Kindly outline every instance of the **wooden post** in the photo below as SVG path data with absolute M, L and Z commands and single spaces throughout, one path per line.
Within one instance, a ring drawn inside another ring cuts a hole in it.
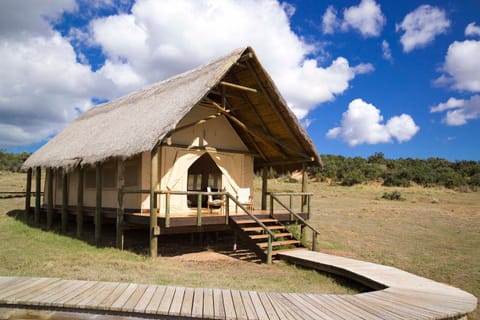
M 264 166 L 262 172 L 262 191 L 261 204 L 261 208 L 262 210 L 266 210 L 267 208 L 267 199 L 268 179 L 268 166 Z
M 35 182 L 36 180 L 35 189 L 35 203 L 34 220 L 35 224 L 39 225 L 40 221 L 40 216 L 41 196 L 41 167 L 36 167 L 35 176 Z
M 271 264 L 272 262 L 272 238 L 274 238 L 270 235 L 268 235 L 268 239 L 267 256 L 267 264 Z
M 230 207 L 229 200 L 230 200 L 228 196 L 225 196 L 225 224 L 229 224 Z
M 158 226 L 158 221 L 155 198 L 156 196 L 155 192 L 157 188 L 158 182 L 158 173 L 159 159 L 158 148 L 154 148 L 151 152 L 151 166 L 150 189 L 150 256 L 153 258 L 157 257 L 158 249 L 158 239 L 157 237 L 159 233 Z
M 302 188 L 301 192 L 305 193 L 307 190 L 308 182 L 307 167 L 304 163 L 303 166 L 302 171 Z M 305 211 L 305 207 L 307 204 L 307 198 L 306 196 L 302 196 L 301 208 L 301 212 L 304 213 Z
M 123 192 L 125 183 L 125 164 L 122 159 L 118 159 L 117 162 L 117 205 L 116 228 L 116 247 L 121 250 L 125 249 L 124 248 L 124 233 L 123 229 L 124 215 L 124 200 L 123 202 L 124 194 Z
M 67 213 L 68 205 L 68 178 L 67 173 L 65 169 L 62 169 L 62 207 L 61 218 L 62 232 L 65 233 L 67 232 L 68 222 L 68 211 Z
M 76 210 L 77 232 L 77 236 L 78 238 L 82 237 L 83 233 L 83 201 L 84 183 L 83 185 L 84 171 L 79 164 L 77 168 L 78 181 L 77 188 L 77 205 Z
M 317 234 L 317 232 L 313 230 L 312 233 L 312 251 L 316 251 Z
M 31 188 L 32 172 L 32 168 L 28 168 L 27 173 L 26 187 L 25 202 L 25 209 L 24 216 L 25 220 L 27 220 L 30 213 L 31 195 Z
M 53 225 L 53 169 L 51 168 L 47 168 L 46 172 L 47 178 L 47 229 L 51 229 Z
M 199 194 L 197 196 L 197 226 L 201 226 L 202 222 L 202 196 L 203 195 Z
M 171 195 L 169 191 L 167 191 L 167 193 L 165 195 L 165 227 L 168 228 L 170 227 L 170 201 Z
M 101 230 L 102 216 L 101 218 L 102 210 L 102 164 L 98 162 L 96 164 L 96 206 L 94 219 L 95 229 L 95 243 L 97 246 L 100 244 L 101 236 Z

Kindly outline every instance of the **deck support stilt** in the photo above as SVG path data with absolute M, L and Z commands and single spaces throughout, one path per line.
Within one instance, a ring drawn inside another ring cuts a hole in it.
M 37 226 L 40 222 L 40 216 L 41 196 L 41 167 L 36 167 L 35 170 L 35 205 L 34 218 L 34 222 Z
M 101 236 L 101 225 L 102 221 L 101 217 L 102 201 L 102 164 L 100 163 L 96 163 L 96 204 L 94 220 L 95 228 L 95 243 L 97 246 L 100 244 Z
M 25 220 L 27 220 L 30 214 L 31 194 L 31 188 L 32 172 L 32 168 L 28 168 L 27 172 L 26 185 L 25 209 L 24 216 Z
M 52 229 L 53 223 L 53 207 L 54 207 L 53 203 L 54 199 L 53 194 L 53 174 L 54 170 L 51 168 L 47 168 L 46 172 L 47 180 L 47 229 Z
M 158 239 L 157 237 L 159 233 L 157 213 L 157 205 L 155 200 L 156 196 L 155 191 L 157 189 L 158 181 L 159 154 L 158 148 L 154 148 L 151 153 L 151 162 L 150 195 L 150 257 L 154 258 L 157 257 L 158 251 Z
M 305 163 L 302 166 L 302 186 L 301 191 L 302 193 L 306 193 L 307 192 L 308 184 L 308 180 L 307 167 Z M 305 212 L 305 208 L 307 205 L 307 196 L 302 196 L 301 208 L 301 212 L 303 213 Z
M 67 173 L 65 169 L 62 169 L 62 202 L 61 223 L 62 234 L 67 232 L 68 224 L 68 211 L 67 213 L 68 205 L 68 177 Z
M 124 202 L 123 200 L 124 196 L 123 192 L 125 181 L 124 172 L 125 174 L 125 162 L 121 159 L 117 159 L 117 187 L 118 191 L 117 196 L 117 204 L 116 227 L 116 247 L 121 250 L 125 249 L 124 248 L 124 232 L 123 228 L 124 216 Z
M 77 188 L 77 197 L 76 218 L 76 224 L 77 228 L 76 233 L 78 238 L 81 238 L 83 234 L 83 193 L 84 189 L 83 182 L 84 172 L 80 165 L 77 168 L 78 183 Z

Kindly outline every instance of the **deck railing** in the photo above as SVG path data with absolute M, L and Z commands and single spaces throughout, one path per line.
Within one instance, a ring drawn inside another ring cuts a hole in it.
M 312 193 L 296 192 L 298 193 L 278 192 L 270 192 L 270 216 L 274 218 L 274 206 L 275 202 L 289 212 L 290 216 L 290 221 L 299 221 L 303 224 L 302 229 L 303 229 L 303 226 L 308 227 L 312 232 L 312 237 L 311 250 L 316 252 L 316 247 L 317 237 L 319 233 L 315 228 L 293 210 L 293 199 L 295 196 L 301 198 L 301 204 L 302 210 L 306 201 L 307 209 L 307 220 L 310 216 L 311 208 L 311 201 Z M 288 197 L 289 201 L 288 207 L 279 197 Z M 300 242 L 304 240 L 303 230 L 300 230 Z

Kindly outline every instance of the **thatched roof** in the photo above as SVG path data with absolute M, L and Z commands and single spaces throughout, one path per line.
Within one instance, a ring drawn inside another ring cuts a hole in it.
M 273 165 L 285 162 L 313 162 L 320 163 L 320 158 L 313 144 L 288 107 L 270 78 L 259 62 L 251 48 L 242 48 L 212 62 L 109 102 L 95 107 L 84 113 L 25 161 L 24 167 L 63 167 L 70 168 L 79 164 L 83 165 L 92 164 L 116 157 L 127 158 L 145 151 L 151 151 L 173 132 L 179 123 L 190 110 L 199 103 L 225 103 L 232 108 L 223 114 L 230 122 L 250 150 L 257 155 L 256 164 L 261 165 L 269 163 Z M 252 88 L 257 92 L 239 90 L 239 94 L 216 99 L 219 94 L 222 81 Z

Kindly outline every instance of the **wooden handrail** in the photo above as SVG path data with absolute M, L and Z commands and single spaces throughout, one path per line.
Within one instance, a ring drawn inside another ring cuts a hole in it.
M 275 193 L 270 193 L 270 196 L 272 200 L 271 203 L 272 205 L 274 200 L 279 204 L 298 220 L 303 224 L 312 230 L 312 251 L 316 251 L 316 240 L 317 236 L 320 232 L 317 230 L 299 215 L 292 210 L 287 206 L 279 199 L 277 198 Z M 306 194 L 310 197 L 312 195 L 310 194 Z M 271 209 L 273 213 L 273 205 Z M 301 195 L 305 195 L 302 193 L 298 194 Z

